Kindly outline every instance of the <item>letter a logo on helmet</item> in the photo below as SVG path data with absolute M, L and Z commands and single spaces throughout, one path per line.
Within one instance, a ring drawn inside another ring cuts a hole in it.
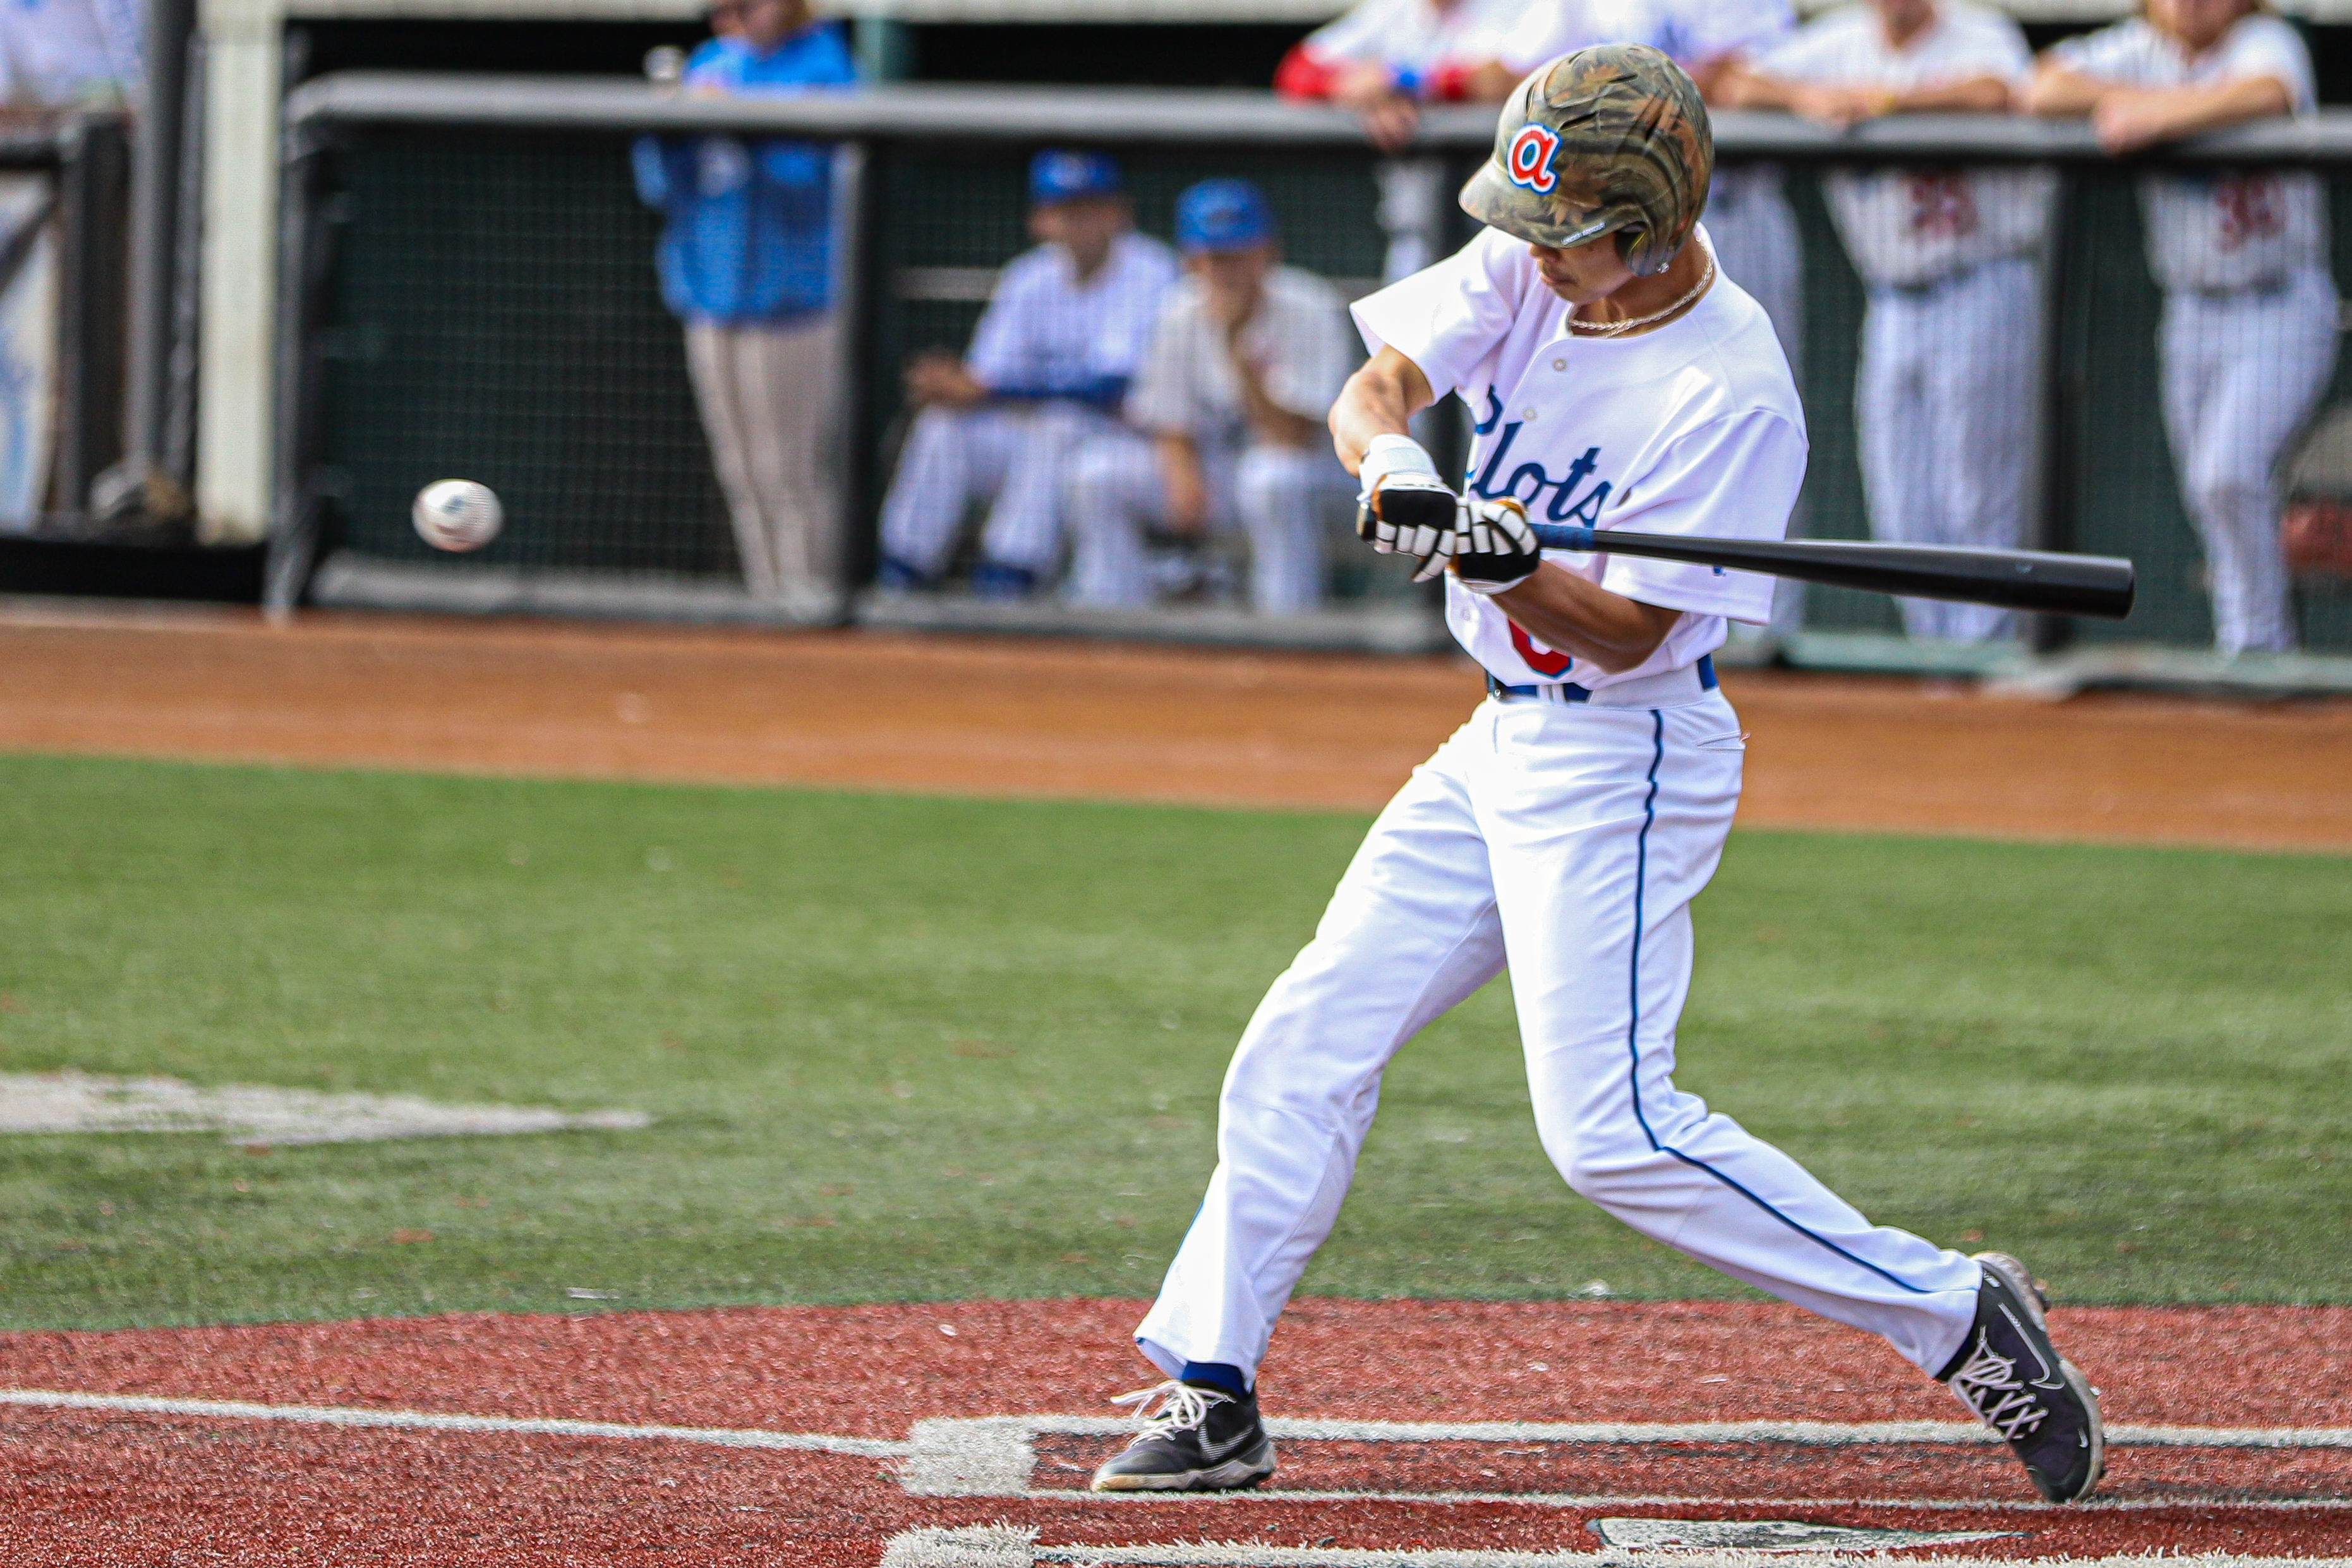
M 1711 126 L 1697 88 L 1666 55 L 1643 45 L 1603 44 L 1566 55 L 1538 68 L 1515 89 L 1499 117 L 1492 157 L 1461 191 L 1460 205 L 1473 218 L 1517 238 L 1545 247 L 1573 248 L 1613 234 L 1624 263 L 1639 276 L 1664 271 L 1687 240 L 1706 205 L 1714 159 Z
M 1507 172 L 1511 184 L 1546 195 L 1552 192 L 1557 183 L 1550 165 L 1559 147 L 1559 137 L 1539 125 L 1530 124 L 1521 127 L 1511 139 L 1507 149 Z

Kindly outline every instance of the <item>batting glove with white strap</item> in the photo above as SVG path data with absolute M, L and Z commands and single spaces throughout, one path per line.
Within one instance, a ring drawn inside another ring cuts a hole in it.
M 1357 534 L 1379 552 L 1408 555 L 1417 563 L 1416 581 L 1427 580 L 1442 572 L 1458 536 L 1460 499 L 1439 477 L 1433 462 L 1419 444 L 1403 436 L 1384 435 L 1373 437 L 1361 460 Z
M 1485 596 L 1517 587 L 1533 575 L 1540 563 L 1540 550 L 1521 501 L 1507 497 L 1493 500 L 1465 498 L 1458 540 L 1451 554 L 1454 571 L 1465 588 Z

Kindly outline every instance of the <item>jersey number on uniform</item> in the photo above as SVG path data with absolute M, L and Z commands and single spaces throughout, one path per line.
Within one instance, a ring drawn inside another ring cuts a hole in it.
M 1568 671 L 1574 665 L 1572 657 L 1551 649 L 1535 642 L 1522 627 L 1514 622 L 1510 624 L 1510 637 L 1514 649 L 1529 668 L 1545 676 L 1557 677 Z

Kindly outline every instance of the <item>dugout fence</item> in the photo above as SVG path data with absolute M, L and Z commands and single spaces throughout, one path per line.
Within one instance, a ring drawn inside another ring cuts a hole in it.
M 287 102 L 278 501 L 272 552 L 272 600 L 761 618 L 773 614 L 745 597 L 688 382 L 678 330 L 659 302 L 651 261 L 659 222 L 631 189 L 627 147 L 637 135 L 799 135 L 837 142 L 843 279 L 842 463 L 852 588 L 864 580 L 900 407 L 898 367 L 914 349 L 964 344 L 999 267 L 1024 247 L 1022 167 L 1037 147 L 1076 143 L 1114 151 L 1126 162 L 1143 229 L 1166 236 L 1176 191 L 1212 174 L 1255 178 L 1276 206 L 1288 259 L 1361 293 L 1400 242 L 1445 247 L 1467 237 L 1451 194 L 1489 145 L 1492 114 L 1475 108 L 1431 113 L 1414 153 L 1424 178 L 1396 181 L 1345 114 L 1247 92 L 898 86 L 785 100 L 688 99 L 622 80 L 343 73 L 306 83 Z M 1986 647 L 1906 638 L 1887 600 L 1815 589 L 1778 629 L 1780 648 L 1804 663 L 1982 671 L 2032 647 L 2172 658 L 2211 645 L 2207 570 L 2165 420 L 2159 345 L 2168 302 L 2149 270 L 2137 180 L 2153 169 L 2213 180 L 2308 171 L 2326 190 L 2325 249 L 2336 278 L 2352 277 L 2352 114 L 2240 128 L 2136 161 L 2107 159 L 2078 124 L 1991 117 L 1906 117 L 1838 135 L 1777 115 L 1722 114 L 1717 127 L 1723 168 L 1776 180 L 1794 237 L 1795 348 L 1815 454 L 1798 526 L 1816 537 L 1866 537 L 1872 527 L 1863 444 L 1887 435 L 1855 405 L 1865 334 L 1910 296 L 1864 283 L 1843 174 L 1887 170 L 1969 195 L 1961 171 L 2034 171 L 2045 177 L 2026 284 L 1977 315 L 1927 312 L 1927 367 L 1966 362 L 1989 332 L 2031 340 L 2000 388 L 2021 431 L 1978 453 L 1912 452 L 1937 475 L 2015 473 L 2027 542 L 2137 558 L 2141 607 L 2122 626 L 2039 622 Z M 865 619 L 1391 647 L 1438 646 L 1433 607 L 1391 567 L 1333 542 L 1326 611 L 1279 624 L 1213 603 L 1106 619 L 958 597 L 858 602 Z M 2295 500 L 2294 615 L 2305 649 L 2352 656 L 2352 377 L 2329 316 L 2316 349 L 2324 389 L 2276 454 L 2275 479 Z M 454 474 L 483 479 L 508 500 L 509 531 L 479 558 L 435 560 L 407 527 L 408 500 L 425 481 Z

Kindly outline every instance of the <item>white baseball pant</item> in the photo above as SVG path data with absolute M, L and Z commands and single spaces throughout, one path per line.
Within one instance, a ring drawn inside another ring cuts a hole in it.
M 2041 315 L 2039 272 L 2033 261 L 2013 258 L 1984 264 L 1918 289 L 1874 288 L 1866 308 L 1855 394 L 1860 466 L 1874 534 L 1884 541 L 2013 549 L 2021 543 L 2031 499 Z M 1978 641 L 2007 634 L 2011 613 L 1997 607 L 1906 597 L 1898 604 L 1910 636 Z
M 833 387 L 837 377 L 838 338 L 833 317 L 777 324 L 688 321 L 685 329 L 690 375 L 720 489 L 727 501 L 747 587 L 755 596 L 816 612 L 839 595 L 839 521 L 826 444 L 834 426 Z
M 1251 606 L 1264 615 L 1314 610 L 1322 597 L 1322 537 L 1325 512 L 1351 492 L 1351 483 L 1327 446 L 1303 448 L 1202 440 L 1197 444 L 1211 500 L 1210 529 L 1225 531 L 1238 525 L 1248 542 Z M 1124 432 L 1087 443 L 1073 457 L 1067 502 L 1072 556 L 1066 594 L 1073 604 L 1099 607 L 1134 607 L 1150 604 L 1154 589 L 1147 533 L 1167 517 L 1165 485 L 1153 444 L 1144 437 Z
M 884 552 L 933 579 L 947 567 L 968 510 L 977 502 L 990 506 L 980 545 L 984 559 L 1046 576 L 1058 565 L 1063 544 L 1061 502 L 1072 451 L 1082 441 L 1114 427 L 1106 416 L 1074 403 L 1049 402 L 1024 405 L 985 405 L 973 409 L 926 408 L 912 424 L 882 511 L 881 542 Z
M 2173 290 L 2166 298 L 2160 340 L 2165 423 L 2186 508 L 2202 540 L 2210 578 L 2217 647 L 2223 652 L 2292 649 L 2297 640 L 2279 532 L 2282 504 L 2278 470 L 2285 448 L 2305 424 L 2333 374 L 2337 330 L 2337 297 L 2327 273 L 2311 268 L 2276 289 L 2210 293 Z
M 1339 886 L 1312 941 L 1272 987 L 1244 1035 L 1223 1087 L 1217 1165 L 1201 1208 L 1137 1336 L 1143 1353 L 1171 1376 L 1187 1362 L 1231 1363 L 1254 1377 L 1280 1310 L 1339 1212 L 1390 1058 L 1419 1031 L 1509 965 L 1538 1131 L 1546 1152 L 1574 1190 L 1644 1235 L 1739 1279 L 1844 1323 L 1884 1335 L 1911 1363 L 1934 1373 L 1954 1355 L 1974 1319 L 1980 1269 L 1969 1258 L 1898 1230 L 1874 1226 L 1786 1155 L 1672 1084 L 1676 1026 L 1692 973 L 1690 901 L 1715 870 L 1739 792 L 1743 741 L 1731 706 L 1688 669 L 1602 691 L 1591 703 L 1489 700 L 1415 774 L 1380 816 Z

